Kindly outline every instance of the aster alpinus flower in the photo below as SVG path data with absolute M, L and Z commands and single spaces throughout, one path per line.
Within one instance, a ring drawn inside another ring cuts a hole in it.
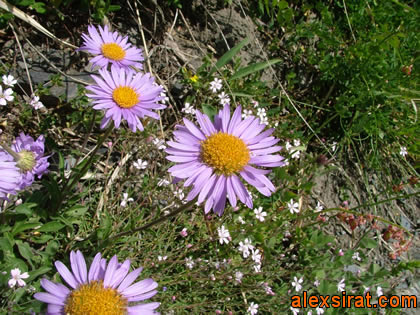
M 5 152 L 0 151 L 0 199 L 5 199 L 7 194 L 16 194 L 16 192 L 19 188 L 20 181 L 21 177 L 21 174 L 12 156 Z
M 189 120 L 184 118 L 185 127 L 178 125 L 174 132 L 175 140 L 166 142 L 171 148 L 165 149 L 169 155 L 167 159 L 178 164 L 168 169 L 176 179 L 186 179 L 184 186 L 194 186 L 187 197 L 188 202 L 197 196 L 200 204 L 207 198 L 204 209 L 206 214 L 212 209 L 217 215 L 222 215 L 228 197 L 232 207 L 236 207 L 237 198 L 251 209 L 253 205 L 251 195 L 240 179 L 241 178 L 254 187 L 265 196 L 269 196 L 276 189 L 266 175 L 271 171 L 262 168 L 269 167 L 284 166 L 283 156 L 271 154 L 281 150 L 281 146 L 274 146 L 279 140 L 272 136 L 274 129 L 269 129 L 263 132 L 266 125 L 260 124 L 260 120 L 252 115 L 242 121 L 241 114 L 241 109 L 239 105 L 231 117 L 229 105 L 225 105 L 215 118 L 214 124 L 209 117 L 197 110 L 196 115 L 200 129 Z
M 71 288 L 59 283 L 55 283 L 45 279 L 41 279 L 41 286 L 48 292 L 41 292 L 34 295 L 35 299 L 48 304 L 47 314 L 68 314 L 72 315 L 97 314 L 140 314 L 144 315 L 151 314 L 156 314 L 155 309 L 159 307 L 160 303 L 154 302 L 142 304 L 135 304 L 135 302 L 143 301 L 152 297 L 157 293 L 156 289 L 158 285 L 153 279 L 149 278 L 133 284 L 135 280 L 141 272 L 142 268 L 135 269 L 129 273 L 130 265 L 130 260 L 126 260 L 121 264 L 118 263 L 117 256 L 113 256 L 107 265 L 106 259 L 101 258 L 100 252 L 95 256 L 88 272 L 84 257 L 80 251 L 70 253 L 71 272 L 61 261 L 56 261 L 55 265 L 60 275 Z
M 86 87 L 91 93 L 86 95 L 93 100 L 94 109 L 101 110 L 105 110 L 105 114 L 101 124 L 101 128 L 105 128 L 112 119 L 116 128 L 119 128 L 122 119 L 126 120 L 133 133 L 138 129 L 142 131 L 144 128 L 139 118 L 143 118 L 147 116 L 155 119 L 159 119 L 159 115 L 151 110 L 163 109 L 167 106 L 158 103 L 162 98 L 160 94 L 163 89 L 159 86 L 154 84 L 154 78 L 148 73 L 145 74 L 128 71 L 123 68 L 117 69 L 112 67 L 110 72 L 104 69 L 99 70 L 100 76 L 92 75 L 97 84 Z
M 21 174 L 20 189 L 24 189 L 26 187 L 31 185 L 35 178 L 35 174 L 39 179 L 44 174 L 48 172 L 49 163 L 48 160 L 49 156 L 44 156 L 44 147 L 45 139 L 43 135 L 39 136 L 36 141 L 30 136 L 21 133 L 15 140 L 11 147 L 13 151 L 17 153 L 19 157 L 17 164 L 20 170 Z
M 128 41 L 128 37 L 123 37 L 117 32 L 111 32 L 106 24 L 103 28 L 99 25 L 99 33 L 94 25 L 90 25 L 88 28 L 88 34 L 81 34 L 84 41 L 83 45 L 78 50 L 86 51 L 96 56 L 90 60 L 92 67 L 97 66 L 105 69 L 110 62 L 113 67 L 131 69 L 130 67 L 133 66 L 141 70 L 143 67 L 141 62 L 144 60 L 141 49 L 132 46 Z

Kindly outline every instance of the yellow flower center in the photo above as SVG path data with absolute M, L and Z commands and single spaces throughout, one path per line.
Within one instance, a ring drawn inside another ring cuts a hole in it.
M 127 307 L 128 303 L 126 299 L 118 293 L 115 289 L 109 288 L 104 288 L 102 281 L 95 281 L 90 283 L 84 284 L 73 290 L 66 300 L 64 312 L 67 315 L 123 315 L 127 314 Z
M 120 86 L 115 89 L 114 90 L 112 96 L 113 100 L 122 108 L 130 108 L 137 104 L 139 101 L 138 95 L 134 89 L 128 86 Z
M 126 54 L 126 53 L 122 47 L 115 43 L 103 43 L 101 47 L 101 51 L 103 55 L 107 58 L 112 60 L 119 61 L 123 60 Z
M 31 151 L 25 150 L 23 150 L 18 153 L 19 159 L 17 163 L 17 165 L 23 173 L 30 171 L 35 167 L 36 163 L 36 159 L 35 154 Z
M 249 150 L 243 140 L 230 134 L 220 132 L 212 135 L 205 140 L 201 142 L 201 158 L 203 162 L 214 169 L 218 173 L 228 176 L 241 171 L 248 163 L 250 159 L 250 155 Z

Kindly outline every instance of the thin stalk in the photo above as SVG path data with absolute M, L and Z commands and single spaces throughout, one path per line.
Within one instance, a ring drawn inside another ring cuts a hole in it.
M 181 206 L 177 209 L 164 216 L 157 219 L 147 224 L 137 228 L 124 232 L 117 234 L 111 238 L 116 239 L 120 237 L 135 233 L 135 232 L 139 232 L 161 223 L 178 214 L 189 209 L 196 201 L 196 199 L 194 199 Z
M 399 199 L 407 198 L 419 195 L 420 191 L 418 191 L 413 193 L 402 195 L 397 196 L 387 199 L 372 203 L 360 205 L 349 209 L 337 208 L 331 208 L 323 210 L 319 212 L 309 214 L 298 217 L 301 219 L 306 218 L 334 211 L 345 212 L 343 213 L 348 213 L 360 216 L 365 215 L 361 213 L 354 210 L 362 208 L 376 206 L 380 204 L 386 203 L 394 200 Z M 399 228 L 405 231 L 407 234 L 412 235 L 412 233 L 405 228 L 397 224 L 385 219 L 378 216 L 374 216 L 374 220 L 375 219 L 382 222 Z M 313 225 L 311 224 L 305 225 L 307 226 Z
M 98 141 L 93 151 L 92 151 L 88 160 L 81 170 L 76 173 L 73 178 L 71 175 L 68 181 L 67 181 L 62 190 L 62 194 L 59 199 L 59 200 L 55 209 L 56 210 L 60 209 L 61 206 L 67 193 L 71 191 L 74 186 L 80 179 L 89 168 L 90 167 L 97 152 L 109 135 L 114 128 L 112 123 Z
M 8 153 L 13 157 L 16 162 L 18 162 L 20 159 L 19 155 L 14 151 L 7 145 L 3 143 L 0 143 L 0 146 Z

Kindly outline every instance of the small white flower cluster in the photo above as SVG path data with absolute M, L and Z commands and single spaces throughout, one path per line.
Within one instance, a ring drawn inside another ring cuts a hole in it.
M 286 141 L 285 147 L 288 152 L 288 153 L 292 153 L 291 158 L 295 159 L 299 159 L 300 157 L 300 150 L 297 149 L 301 144 L 299 139 L 294 139 L 293 142 L 293 147 L 288 140 L 287 143 Z
M 320 202 L 321 201 L 317 201 L 317 205 L 314 210 L 314 212 L 321 212 L 324 208 Z
M 231 102 L 229 95 L 225 94 L 225 92 L 223 92 L 218 95 L 219 99 L 219 101 L 220 105 L 225 106 L 223 105 L 230 104 L 230 100 Z
M 287 206 L 291 214 L 295 213 L 299 213 L 300 209 L 299 211 L 299 204 L 292 199 L 287 203 Z
M 265 216 L 266 218 L 267 214 L 263 209 L 262 207 L 258 207 L 257 209 L 254 209 L 254 211 L 256 218 L 257 219 L 261 222 L 264 222 L 265 220 Z
M 224 243 L 228 244 L 231 239 L 231 237 L 228 229 L 225 228 L 223 224 L 222 226 L 217 229 L 218 234 L 219 238 L 219 243 L 223 245 Z
M 6 88 L 3 92 L 3 88 L 0 84 L 0 105 L 4 106 L 9 102 L 13 101 L 14 97 L 12 88 Z M 9 75 L 3 75 L 2 78 L 2 83 L 7 86 L 13 87 L 17 82 L 17 80 L 15 80 L 13 76 Z
M 257 111 L 257 115 L 260 119 L 260 123 L 263 124 L 268 125 L 268 119 L 267 114 L 265 108 L 258 108 Z
M 213 78 L 215 79 L 211 82 L 210 83 L 210 89 L 213 93 L 217 93 L 222 87 L 222 80 L 217 78 Z
M 128 197 L 128 193 L 123 193 L 123 200 L 121 201 L 120 206 L 124 208 L 126 207 L 128 202 L 133 202 L 134 200 L 134 199 L 130 197 L 129 199 Z
M 253 302 L 251 302 L 249 306 L 247 311 L 248 313 L 249 314 L 254 315 L 258 313 L 258 309 L 259 305 Z
M 166 148 L 165 141 L 158 138 L 156 138 L 153 140 L 153 144 L 159 149 L 157 150 L 165 150 Z
M 408 154 L 407 148 L 405 146 L 401 146 L 400 149 L 400 155 L 404 157 Z
M 195 263 L 192 258 L 191 256 L 187 258 L 185 258 L 185 263 L 187 268 L 191 270 L 194 267 Z
M 29 97 L 25 95 L 24 98 L 24 100 L 36 110 L 38 110 L 44 107 L 44 106 L 41 101 L 40 103 L 40 98 L 38 96 L 34 95 L 33 95 L 30 97 Z
M 133 163 L 134 167 L 139 170 L 144 169 L 146 169 L 148 165 L 148 162 L 146 161 L 141 160 L 143 159 L 138 159 L 137 161 Z
M 244 109 L 242 114 L 242 118 L 245 119 L 253 115 L 253 114 L 252 110 L 250 110 Z
M 255 249 L 255 246 L 251 244 L 251 242 L 247 237 L 243 242 L 241 241 L 240 240 L 238 250 L 242 253 L 243 257 L 244 258 L 248 258 L 251 254 L 251 258 L 254 262 L 255 263 L 254 268 L 255 272 L 258 273 L 261 271 L 261 262 L 262 256 L 260 253 L 259 249 Z
M 190 103 L 186 102 L 184 105 L 184 107 L 181 111 L 187 114 L 191 114 L 194 115 L 196 111 Z
M 303 277 L 302 277 L 299 279 L 298 280 L 296 276 L 294 277 L 294 281 L 291 283 L 293 287 L 294 287 L 296 292 L 298 292 L 302 289 L 302 285 L 301 285 L 303 282 Z
M 29 278 L 29 274 L 27 272 L 21 273 L 21 271 L 19 268 L 15 268 L 10 271 L 11 275 L 11 279 L 8 282 L 8 284 L 10 288 L 14 288 L 16 285 L 16 284 L 21 287 L 25 286 L 26 284 L 24 280 L 21 279 L 24 279 Z
M 182 189 L 180 188 L 177 189 L 173 192 L 175 197 L 182 201 L 184 199 L 185 195 Z
M 167 93 L 165 89 L 162 85 L 158 85 L 162 88 L 162 92 L 160 93 L 160 97 L 162 97 L 162 100 L 160 102 L 163 104 L 169 103 L 169 97 L 167 97 L 167 96 L 166 92 Z

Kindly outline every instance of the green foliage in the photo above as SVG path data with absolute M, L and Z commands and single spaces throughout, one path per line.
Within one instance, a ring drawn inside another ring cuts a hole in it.
M 286 78 L 291 95 L 303 88 L 301 77 L 312 78 L 306 93 L 298 100 L 304 103 L 317 103 L 323 111 L 314 112 L 309 108 L 303 108 L 303 113 L 318 133 L 328 133 L 328 137 L 341 138 L 346 143 L 355 141 L 362 144 L 359 148 L 363 156 L 374 166 L 381 166 L 381 149 L 385 143 L 409 146 L 411 152 L 418 154 L 415 138 L 420 131 L 416 123 L 418 96 L 418 71 L 413 71 L 419 64 L 418 53 L 419 49 L 418 22 L 418 3 L 411 1 L 406 4 L 390 1 L 349 1 L 344 8 L 343 2 L 319 2 L 300 1 L 291 6 L 285 1 L 259 1 L 254 11 L 256 15 L 270 19 L 269 27 L 282 34 L 282 41 L 274 39 L 271 46 L 271 52 L 274 57 L 285 49 L 294 52 L 290 57 L 295 66 L 286 72 Z M 320 125 L 324 120 L 330 123 Z M 330 130 L 338 131 L 331 134 Z

